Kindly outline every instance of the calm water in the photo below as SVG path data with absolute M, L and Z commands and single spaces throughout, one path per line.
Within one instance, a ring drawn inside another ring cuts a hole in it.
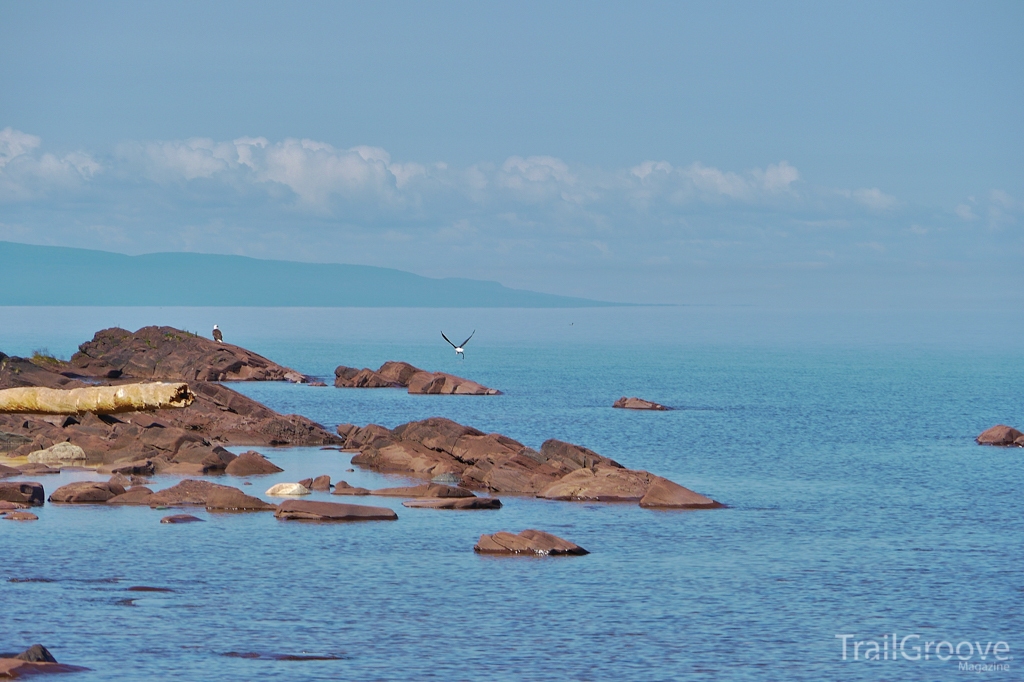
M 100 327 L 170 324 L 204 332 L 218 322 L 227 338 L 305 372 L 327 377 L 337 364 L 376 367 L 389 358 L 461 374 L 506 392 L 498 397 L 410 396 L 399 390 L 362 391 L 277 384 L 241 384 L 234 387 L 280 411 L 305 414 L 331 428 L 342 422 L 396 424 L 439 414 L 534 446 L 552 437 L 586 445 L 631 467 L 652 470 L 731 506 L 714 512 L 657 512 L 630 505 L 588 505 L 506 497 L 500 511 L 458 512 L 405 509 L 398 500 L 313 497 L 393 506 L 398 522 L 333 525 L 282 524 L 269 514 L 219 515 L 197 512 L 207 523 L 172 526 L 157 523 L 166 510 L 44 506 L 35 524 L 0 523 L 0 650 L 15 651 L 41 641 L 63 661 L 94 668 L 74 680 L 518 679 L 957 680 L 957 661 L 843 661 L 840 633 L 877 641 L 894 632 L 936 641 L 1007 641 L 1014 659 L 1024 647 L 1024 553 L 1020 530 L 1024 507 L 1024 449 L 980 448 L 972 438 L 998 421 L 1024 427 L 1024 324 L 979 313 L 820 313 L 730 309 L 658 308 L 567 311 L 92 309 L 0 309 L 0 351 L 19 355 L 44 347 L 65 357 Z M 349 454 L 298 448 L 263 451 L 286 472 L 256 479 L 246 491 L 261 495 L 271 484 L 323 474 L 373 488 L 406 480 L 347 470 Z M 480 533 L 533 527 L 559 534 L 591 550 L 589 556 L 545 559 L 479 557 L 471 549 Z M 650 415 L 609 408 L 620 395 L 639 395 L 678 409 Z M 463 338 L 477 328 L 465 361 L 456 360 L 437 331 Z M 49 493 L 62 482 L 93 476 L 70 472 L 41 480 Z M 334 655 L 330 661 L 280 661 L 274 655 Z M 988 672 L 983 678 L 1023 679 L 1015 659 L 1009 672 Z M 169 588 L 167 593 L 128 592 L 135 585 Z M 156 478 L 154 488 L 178 480 Z

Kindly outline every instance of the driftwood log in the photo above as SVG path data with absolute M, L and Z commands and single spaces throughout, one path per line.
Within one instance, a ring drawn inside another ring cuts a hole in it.
M 12 388 L 0 390 L 0 413 L 73 414 L 88 413 L 101 414 L 188 407 L 196 397 L 185 383 L 165 383 L 157 382 L 81 388 L 67 390 L 35 387 Z

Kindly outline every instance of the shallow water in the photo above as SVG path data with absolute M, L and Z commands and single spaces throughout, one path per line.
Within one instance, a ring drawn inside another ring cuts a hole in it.
M 75 680 L 200 679 L 631 679 L 944 680 L 958 677 L 957 660 L 842 661 L 841 633 L 879 641 L 890 632 L 933 640 L 1007 641 L 1014 657 L 1024 644 L 1021 522 L 1024 450 L 978 447 L 973 437 L 996 422 L 1024 426 L 1020 323 L 1005 322 L 986 338 L 971 315 L 923 314 L 908 322 L 878 312 L 838 316 L 753 310 L 625 309 L 590 311 L 269 311 L 189 309 L 65 309 L 64 325 L 54 326 L 52 309 L 5 309 L 0 350 L 19 355 L 43 346 L 65 356 L 102 326 L 165 323 L 203 330 L 217 320 L 233 340 L 306 373 L 328 376 L 337 364 L 375 367 L 390 358 L 461 374 L 506 392 L 496 397 L 411 396 L 399 390 L 354 390 L 275 384 L 237 384 L 233 387 L 281 411 L 305 414 L 331 428 L 341 422 L 393 425 L 438 414 L 536 446 L 553 437 L 585 445 L 630 467 L 651 470 L 727 504 L 728 510 L 673 512 L 506 497 L 499 511 L 457 512 L 406 508 L 389 498 L 314 497 L 393 507 L 398 522 L 322 525 L 278 522 L 269 514 L 196 514 L 207 522 L 177 526 L 157 523 L 170 511 L 46 505 L 35 523 L 0 522 L 0 649 L 14 651 L 42 641 L 62 661 L 94 668 Z M 261 450 L 286 470 L 243 488 L 260 496 L 271 484 L 322 474 L 372 488 L 406 480 L 348 469 L 349 454 L 297 447 Z M 533 527 L 553 532 L 588 548 L 590 556 L 545 559 L 480 557 L 471 548 L 481 533 Z M 638 395 L 678 408 L 663 414 L 610 409 L 621 395 Z M 479 328 L 463 362 L 433 339 L 441 325 L 458 337 Z M 67 480 L 93 477 L 72 471 L 40 480 L 49 492 Z M 1019 679 L 1015 660 L 988 678 Z M 302 653 L 335 660 L 272 660 Z M 136 585 L 170 588 L 173 592 L 129 592 Z M 158 477 L 155 488 L 178 480 Z

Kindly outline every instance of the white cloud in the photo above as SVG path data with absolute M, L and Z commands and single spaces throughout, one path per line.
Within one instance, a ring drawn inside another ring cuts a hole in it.
M 978 216 L 973 211 L 972 207 L 964 202 L 955 207 L 954 212 L 961 219 L 969 222 L 978 220 Z
M 51 153 L 36 154 L 41 142 L 39 137 L 7 127 L 0 131 L 0 200 L 28 200 L 44 196 L 55 190 L 75 188 L 101 171 L 101 166 L 87 154 L 75 151 L 60 157 Z
M 886 194 L 877 188 L 872 188 L 868 189 L 859 189 L 852 192 L 852 196 L 856 201 L 870 209 L 880 211 L 888 210 L 895 207 L 898 203 L 897 199 L 893 196 Z

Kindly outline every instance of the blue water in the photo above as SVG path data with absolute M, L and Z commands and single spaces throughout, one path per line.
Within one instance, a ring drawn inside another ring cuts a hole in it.
M 41 641 L 62 661 L 93 668 L 74 680 L 202 679 L 207 680 L 421 679 L 666 680 L 946 680 L 958 678 L 957 661 L 842 661 L 841 633 L 863 640 L 919 633 L 922 641 L 1006 641 L 1015 660 L 1024 645 L 1024 548 L 1019 530 L 1024 509 L 1024 449 L 979 448 L 972 438 L 995 422 L 1024 426 L 1024 324 L 979 313 L 826 313 L 735 309 L 666 308 L 540 311 L 97 309 L 27 309 L 1 308 L 0 350 L 15 355 L 43 347 L 65 357 L 100 327 L 170 324 L 204 332 L 217 321 L 231 340 L 307 373 L 328 377 L 337 364 L 376 367 L 389 358 L 461 374 L 505 392 L 497 397 L 411 396 L 399 390 L 351 390 L 277 384 L 238 384 L 234 387 L 280 411 L 304 414 L 332 428 L 339 423 L 394 425 L 438 414 L 536 446 L 553 437 L 585 445 L 630 467 L 651 470 L 727 504 L 729 509 L 683 513 L 505 497 L 500 511 L 452 512 L 403 508 L 397 499 L 316 498 L 392 506 L 401 518 L 391 523 L 312 525 L 278 522 L 270 514 L 220 515 L 196 512 L 206 524 L 159 525 L 163 510 L 44 506 L 33 524 L 0 523 L 0 650 L 15 651 Z M 324 474 L 368 487 L 402 484 L 406 479 L 347 470 L 349 455 L 309 448 L 262 450 L 286 472 L 256 479 L 246 491 L 261 495 L 271 484 Z M 471 550 L 480 533 L 545 529 L 590 549 L 588 556 L 544 559 L 480 557 Z M 610 409 L 620 395 L 638 395 L 678 408 L 663 414 Z M 478 332 L 459 361 L 437 333 L 466 334 Z M 95 476 L 72 471 L 41 480 L 49 492 L 63 482 Z M 338 657 L 328 661 L 278 661 L 271 657 L 306 653 Z M 984 678 L 1024 679 L 1014 659 L 1009 669 Z M 133 584 L 169 588 L 167 593 L 128 592 Z M 157 477 L 154 488 L 178 480 Z

